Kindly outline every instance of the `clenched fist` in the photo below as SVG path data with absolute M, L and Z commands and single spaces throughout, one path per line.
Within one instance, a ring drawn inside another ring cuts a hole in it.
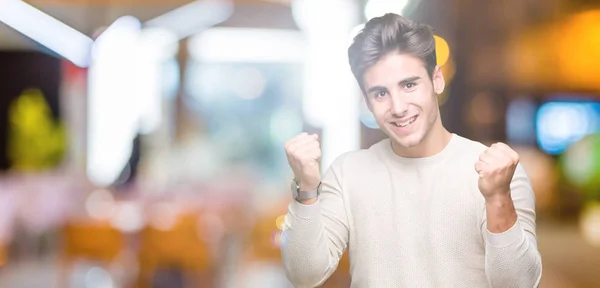
M 294 175 L 298 182 L 302 191 L 312 190 L 316 189 L 321 181 L 321 177 L 319 163 L 321 156 L 321 152 L 320 145 L 318 141 L 318 135 L 314 134 L 310 135 L 306 133 L 302 133 L 285 142 L 285 150 L 289 164 L 293 171 Z
M 479 175 L 478 186 L 479 190 L 487 200 L 497 196 L 509 195 L 510 191 L 510 185 L 516 168 L 519 162 L 519 155 L 507 145 L 503 143 L 494 143 L 480 155 L 478 160 L 475 164 L 475 169 Z

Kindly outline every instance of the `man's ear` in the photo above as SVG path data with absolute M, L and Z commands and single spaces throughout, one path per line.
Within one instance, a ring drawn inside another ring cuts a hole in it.
M 434 92 L 439 95 L 442 94 L 445 88 L 445 82 L 441 67 L 437 65 L 434 69 L 433 75 L 432 76 Z

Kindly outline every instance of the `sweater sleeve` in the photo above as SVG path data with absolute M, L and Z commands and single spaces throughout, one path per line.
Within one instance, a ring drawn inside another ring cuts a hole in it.
M 315 287 L 324 283 L 336 269 L 340 259 L 347 246 L 349 234 L 348 222 L 342 194 L 339 176 L 341 171 L 339 161 L 335 161 L 322 179 L 321 193 L 317 202 L 311 205 L 304 205 L 294 200 L 290 203 L 288 212 L 285 218 L 282 236 L 282 243 L 281 247 L 283 264 L 288 278 L 295 287 Z
M 515 288 L 527 288 L 539 286 L 542 273 L 542 264 L 540 254 L 537 249 L 536 228 L 535 197 L 529 180 L 522 166 L 518 164 L 511 185 L 511 195 L 518 218 L 514 225 L 508 230 L 501 233 L 491 233 L 487 228 L 486 213 L 485 208 L 483 215 L 482 232 L 486 241 L 485 246 L 485 269 L 490 287 Z

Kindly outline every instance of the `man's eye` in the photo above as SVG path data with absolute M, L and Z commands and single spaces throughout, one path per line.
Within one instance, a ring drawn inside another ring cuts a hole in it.
M 388 92 L 382 91 L 378 91 L 380 92 L 376 92 L 375 97 L 378 98 L 383 97 L 388 94 L 386 93 Z
M 405 84 L 405 88 L 410 89 L 414 88 L 416 85 L 416 83 L 412 82 L 407 83 Z

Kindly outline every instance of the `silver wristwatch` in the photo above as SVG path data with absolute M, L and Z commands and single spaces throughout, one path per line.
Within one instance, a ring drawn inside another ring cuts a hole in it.
M 297 201 L 301 201 L 310 199 L 315 198 L 319 196 L 321 191 L 321 184 L 320 182 L 316 190 L 300 191 L 300 187 L 298 181 L 294 178 L 292 181 L 291 185 L 291 189 L 293 194 L 293 198 Z

